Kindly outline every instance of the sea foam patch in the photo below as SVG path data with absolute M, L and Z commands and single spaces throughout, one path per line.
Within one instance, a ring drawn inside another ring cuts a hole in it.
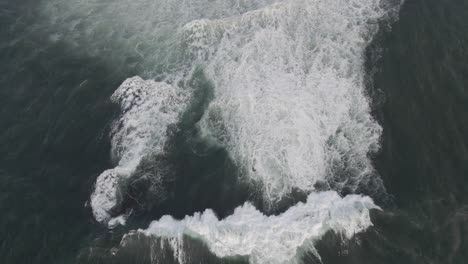
M 214 1 L 204 0 L 187 1 L 181 0 L 159 1 L 139 0 L 130 2 L 122 0 L 108 2 L 100 0 L 66 2 L 61 0 L 53 0 L 43 4 L 44 12 L 51 14 L 50 22 L 68 39 L 88 53 L 133 61 L 138 56 L 147 76 L 154 76 L 174 84 L 179 80 L 186 81 L 195 67 L 201 67 L 214 85 L 215 97 L 198 126 L 204 136 L 217 140 L 225 148 L 242 171 L 243 179 L 261 187 L 265 200 L 273 205 L 296 189 L 307 193 L 315 190 L 315 185 L 319 183 L 337 191 L 354 192 L 364 178 L 377 177 L 368 155 L 378 151 L 382 127 L 371 117 L 368 97 L 365 91 L 364 51 L 377 31 L 379 23 L 394 14 L 399 7 L 398 1 L 380 0 L 253 0 Z M 124 138 L 117 135 L 119 143 L 114 147 L 128 150 L 125 160 L 131 159 L 132 153 L 140 153 L 140 144 L 128 149 Z M 139 121 L 146 117 L 151 123 L 151 115 L 140 114 Z M 177 85 L 173 85 L 173 90 L 182 90 Z M 111 181 L 118 172 L 107 177 Z M 132 135 L 124 135 L 132 141 Z
M 279 216 L 266 216 L 248 203 L 236 209 L 232 216 L 219 221 L 211 210 L 177 221 L 167 215 L 140 232 L 170 240 L 180 262 L 184 261 L 181 242 L 184 235 L 202 239 L 218 257 L 245 255 L 254 263 L 287 263 L 295 261 L 299 248 L 318 239 L 329 229 L 350 236 L 370 226 L 369 209 L 376 208 L 369 197 L 350 195 L 342 198 L 335 192 L 314 193 L 317 183 L 324 184 L 338 192 L 353 193 L 366 177 L 377 177 L 369 156 L 378 150 L 382 128 L 370 115 L 370 103 L 365 91 L 365 50 L 378 30 L 378 24 L 396 13 L 401 1 L 383 0 L 198 0 L 74 1 L 52 0 L 44 3 L 44 10 L 52 17 L 51 21 L 71 44 L 84 48 L 87 54 L 133 61 L 135 56 L 139 58 L 146 75 L 169 82 L 144 81 L 138 78 L 130 79 L 115 92 L 113 99 L 121 105 L 122 115 L 112 133 L 112 152 L 118 166 L 99 175 L 90 201 L 97 221 L 107 223 L 119 203 L 121 182 L 129 178 L 145 155 L 163 152 L 167 127 L 176 123 L 190 96 L 174 79 L 186 84 L 195 67 L 200 67 L 214 86 L 214 98 L 198 125 L 202 135 L 223 145 L 238 166 L 244 180 L 261 187 L 265 200 L 273 205 L 296 189 L 309 194 L 308 202 L 295 205 Z M 110 222 L 123 223 L 124 219 L 118 218 Z
M 111 97 L 112 101 L 120 105 L 122 114 L 119 120 L 114 123 L 112 130 L 112 155 L 117 164 L 115 168 L 105 171 L 97 178 L 94 191 L 91 197 L 91 204 L 95 218 L 98 222 L 107 223 L 111 218 L 111 211 L 117 207 L 122 200 L 122 192 L 121 188 L 136 169 L 143 157 L 152 154 L 162 154 L 167 140 L 167 130 L 170 125 L 175 125 L 178 121 L 178 117 L 185 107 L 189 97 L 189 92 L 175 87 L 164 82 L 146 81 L 137 76 L 125 81 L 115 92 Z
M 211 56 L 206 63 L 206 73 L 215 85 L 215 98 L 199 125 L 205 135 L 215 138 L 228 149 L 231 156 L 243 170 L 244 180 L 260 183 L 265 199 L 273 204 L 296 189 L 306 192 L 314 191 L 317 183 L 327 183 L 332 190 L 354 192 L 365 177 L 376 176 L 368 155 L 379 149 L 379 139 L 383 128 L 371 117 L 369 102 L 365 89 L 364 51 L 378 29 L 378 23 L 389 15 L 393 9 L 384 4 L 388 1 L 362 0 L 336 0 L 328 1 L 293 0 L 278 2 L 237 16 L 203 22 L 203 27 L 197 27 L 207 31 L 204 35 L 213 35 L 213 29 L 223 28 L 223 37 L 210 52 Z
M 278 216 L 266 216 L 249 203 L 236 208 L 233 214 L 222 220 L 218 219 L 214 212 L 208 209 L 202 213 L 196 213 L 181 220 L 176 220 L 170 216 L 165 216 L 154 222 L 145 230 L 141 229 L 125 236 L 120 245 L 124 247 L 132 235 L 140 233 L 160 239 L 168 243 L 173 251 L 175 259 L 182 263 L 192 263 L 189 255 L 184 254 L 184 236 L 203 241 L 211 251 L 219 258 L 241 256 L 247 257 L 252 264 L 270 264 L 293 263 L 299 262 L 301 255 L 301 248 L 315 252 L 314 243 L 330 230 L 349 238 L 372 225 L 369 214 L 369 209 L 378 209 L 371 198 L 355 195 L 349 195 L 342 198 L 334 191 L 310 194 L 306 202 L 297 204 Z

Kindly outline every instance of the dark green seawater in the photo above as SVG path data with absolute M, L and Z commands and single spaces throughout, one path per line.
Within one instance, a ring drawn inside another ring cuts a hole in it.
M 143 238 L 115 256 L 109 253 L 111 248 L 117 247 L 123 234 L 133 229 L 145 226 L 165 213 L 179 217 L 211 207 L 221 216 L 229 215 L 234 208 L 249 198 L 249 189 L 237 182 L 232 163 L 223 149 L 209 147 L 197 142 L 186 142 L 185 138 L 195 133 L 194 124 L 199 119 L 211 96 L 210 86 L 201 76 L 196 82 L 199 100 L 193 103 L 191 113 L 185 115 L 181 130 L 173 135 L 174 145 L 166 165 L 174 169 L 175 182 L 169 184 L 172 195 L 164 201 L 140 211 L 128 225 L 111 231 L 95 222 L 87 203 L 97 175 L 111 167 L 109 130 L 111 123 L 119 114 L 119 108 L 110 102 L 109 97 L 125 79 L 143 72 L 141 64 L 115 59 L 104 59 L 108 54 L 89 56 L 80 52 L 63 41 L 50 42 L 48 28 L 39 26 L 45 18 L 37 10 L 38 1 L 18 0 L 0 0 L 0 263 L 14 264 L 48 263 L 150 263 L 148 242 Z M 327 234 L 317 246 L 324 263 L 466 263 L 468 256 L 468 112 L 468 2 L 461 0 L 407 0 L 400 11 L 399 20 L 379 32 L 366 54 L 368 72 L 372 79 L 373 115 L 383 127 L 382 149 L 374 159 L 375 166 L 392 198 L 378 204 L 385 210 L 372 212 L 373 227 L 345 243 L 335 234 Z M 190 249 L 199 263 L 221 263 L 200 243 L 192 243 Z M 201 157 L 190 155 L 194 145 L 206 153 Z M 130 194 L 138 196 L 142 188 L 135 182 Z M 312 254 L 304 257 L 304 263 L 319 263 Z M 169 251 L 163 262 L 174 263 Z M 151 197 L 137 197 L 136 201 L 151 201 Z M 246 261 L 229 259 L 222 262 L 234 263 Z

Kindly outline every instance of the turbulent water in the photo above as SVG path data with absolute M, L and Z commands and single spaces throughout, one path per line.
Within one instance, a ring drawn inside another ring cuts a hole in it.
M 462 1 L 338 0 L 83 0 L 39 0 L 0 3 L 1 110 L 0 121 L 1 180 L 0 207 L 5 214 L 0 221 L 0 254 L 6 263 L 386 263 L 464 263 L 466 243 L 467 134 L 466 45 L 468 41 L 463 12 L 468 12 L 468 5 Z

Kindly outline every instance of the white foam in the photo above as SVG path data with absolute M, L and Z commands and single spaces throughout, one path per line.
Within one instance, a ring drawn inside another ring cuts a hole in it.
M 43 10 L 51 16 L 50 21 L 66 39 L 85 49 L 90 54 L 108 54 L 110 49 L 116 57 L 140 57 L 147 73 L 162 74 L 166 80 L 188 79 L 194 67 L 201 65 L 215 87 L 215 99 L 199 125 L 205 136 L 215 138 L 228 149 L 231 156 L 243 170 L 244 179 L 260 184 L 266 199 L 274 203 L 295 189 L 311 192 L 318 181 L 327 181 L 336 191 L 345 188 L 354 190 L 363 177 L 375 174 L 368 155 L 378 150 L 381 127 L 371 117 L 368 99 L 364 89 L 364 51 L 377 30 L 377 23 L 391 14 L 399 7 L 386 0 L 171 0 L 102 1 L 98 0 L 74 1 L 53 0 L 42 3 Z
M 235 209 L 234 213 L 226 218 L 221 220 L 210 210 L 188 216 L 181 220 L 176 220 L 170 216 L 163 216 L 160 220 L 152 222 L 147 230 L 138 230 L 139 233 L 157 237 L 169 242 L 174 253 L 174 257 L 181 263 L 189 263 L 190 256 L 184 256 L 183 246 L 184 236 L 202 240 L 216 256 L 221 257 L 248 256 L 250 263 L 257 264 L 267 264 L 296 263 L 301 256 L 300 247 L 316 252 L 313 246 L 314 242 L 322 237 L 326 232 L 331 231 L 341 234 L 346 238 L 350 238 L 355 234 L 360 232 L 372 225 L 369 215 L 369 209 L 377 208 L 369 197 L 351 195 L 341 198 L 335 192 L 331 192 L 312 193 L 308 198 L 306 203 L 300 203 L 290 208 L 282 214 L 277 216 L 267 216 L 256 210 L 254 206 L 248 203 Z M 122 240 L 121 246 L 125 245 L 127 239 L 132 239 L 130 234 Z
M 211 27 L 204 21 L 204 28 L 213 29 L 222 24 L 224 35 L 209 60 L 206 72 L 215 85 L 215 99 L 200 125 L 205 134 L 216 138 L 225 145 L 236 162 L 244 168 L 245 179 L 263 184 L 263 192 L 268 200 L 274 202 L 289 194 L 293 188 L 310 192 L 318 181 L 328 181 L 337 189 L 346 188 L 354 189 L 363 176 L 374 173 L 368 154 L 379 149 L 379 139 L 382 128 L 372 119 L 368 99 L 365 93 L 364 51 L 377 30 L 377 22 L 389 13 L 383 6 L 384 1 L 368 0 L 297 0 L 279 2 L 260 9 L 222 20 L 213 20 Z M 336 173 L 345 170 L 349 178 L 335 178 Z
M 119 186 L 119 180 L 127 178 L 130 174 L 130 170 L 120 168 L 116 168 L 107 170 L 100 174 L 96 181 L 93 193 L 91 195 L 91 207 L 93 211 L 93 215 L 98 222 L 105 223 L 111 219 L 111 210 L 117 206 L 122 199 L 122 195 Z
M 125 215 L 120 215 L 118 216 L 113 218 L 109 220 L 108 225 L 109 228 L 114 228 L 120 225 L 122 225 L 122 226 L 126 224 L 127 218 L 129 216 Z
M 110 219 L 112 209 L 119 205 L 122 199 L 120 188 L 122 182 L 132 175 L 143 157 L 152 154 L 160 154 L 164 152 L 164 147 L 167 140 L 167 127 L 177 123 L 179 115 L 185 107 L 189 96 L 189 92 L 163 82 L 146 81 L 136 76 L 125 81 L 114 93 L 111 98 L 113 102 L 120 104 L 122 114 L 120 118 L 114 125 L 112 131 L 112 156 L 118 164 L 114 169 L 106 170 L 97 179 L 94 192 L 91 196 L 91 204 L 95 218 L 100 222 L 107 223 Z
M 399 8 L 385 0 L 119 0 L 112 1 L 90 0 L 73 1 L 51 0 L 42 4 L 61 37 L 90 55 L 103 56 L 107 59 L 139 57 L 148 76 L 160 76 L 174 84 L 176 80 L 186 81 L 195 67 L 202 66 L 206 75 L 214 83 L 215 97 L 198 126 L 204 136 L 216 140 L 227 149 L 232 158 L 242 170 L 243 179 L 260 185 L 266 201 L 273 204 L 296 189 L 310 193 L 307 203 L 294 206 L 281 215 L 267 217 L 248 203 L 236 209 L 232 216 L 219 221 L 211 210 L 177 221 L 166 215 L 141 233 L 169 239 L 179 261 L 185 261 L 182 242 L 183 234 L 202 239 L 218 257 L 245 255 L 254 263 L 289 263 L 297 261 L 299 247 L 313 247 L 313 242 L 330 230 L 344 234 L 348 238 L 371 225 L 368 210 L 375 207 L 370 198 L 352 195 L 341 198 L 334 192 L 314 193 L 316 182 L 327 182 L 336 192 L 346 188 L 353 191 L 364 177 L 375 174 L 369 155 L 378 150 L 382 128 L 373 120 L 365 90 L 365 50 L 377 31 L 377 24 Z M 98 177 L 91 202 L 96 220 L 109 222 L 111 210 L 119 204 L 119 183 L 130 176 L 144 155 L 163 151 L 167 126 L 176 123 L 188 96 L 180 87 L 136 78 L 131 85 L 123 85 L 112 98 L 121 104 L 123 115 L 113 131 L 113 154 L 118 162 L 117 168 L 106 171 Z M 167 98 L 171 98 L 168 113 L 163 111 Z
M 91 56 L 103 57 L 107 60 L 114 63 L 126 63 L 126 59 L 133 61 L 138 57 L 137 63 L 143 66 L 147 75 L 162 74 L 167 77 L 168 73 L 178 75 L 180 71 L 192 66 L 190 62 L 194 57 L 190 47 L 191 43 L 184 42 L 185 37 L 183 27 L 195 20 L 224 18 L 241 14 L 267 5 L 279 0 L 135 0 L 131 1 L 125 0 L 106 1 L 102 0 L 78 0 L 74 1 L 62 0 L 52 0 L 39 3 L 42 11 L 50 29 L 57 31 L 68 44 L 74 47 L 75 51 Z

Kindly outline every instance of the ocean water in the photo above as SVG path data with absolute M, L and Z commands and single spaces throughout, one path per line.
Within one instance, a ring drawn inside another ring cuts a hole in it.
M 0 263 L 466 263 L 468 250 L 468 140 L 468 50 L 468 3 L 460 0 L 156 0 L 76 0 L 2 0 L 0 10 Z

